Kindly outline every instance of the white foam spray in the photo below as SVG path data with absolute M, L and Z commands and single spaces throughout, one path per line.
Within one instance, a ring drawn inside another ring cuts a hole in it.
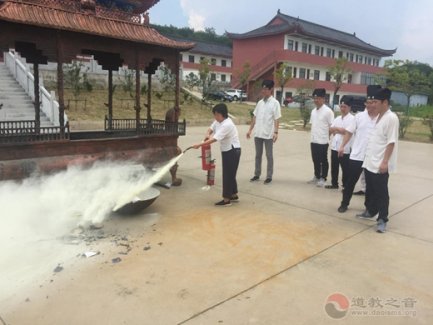
M 126 204 L 133 202 L 138 195 L 142 192 L 149 188 L 155 183 L 159 181 L 163 176 L 169 172 L 170 168 L 174 166 L 177 162 L 183 155 L 183 153 L 172 159 L 144 182 L 142 183 L 137 183 L 131 187 L 130 191 L 126 192 L 117 200 L 116 204 L 113 209 L 113 211 L 116 211 Z

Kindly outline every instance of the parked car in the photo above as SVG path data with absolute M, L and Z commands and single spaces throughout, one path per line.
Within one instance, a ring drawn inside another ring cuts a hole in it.
M 225 91 L 225 93 L 231 96 L 232 96 L 235 101 L 239 100 L 241 97 L 243 101 L 247 99 L 247 95 L 243 90 L 237 89 L 229 89 Z
M 229 95 L 222 91 L 215 91 L 217 92 L 213 92 L 206 95 L 206 98 L 209 100 L 226 101 L 232 102 L 234 100 L 233 96 Z

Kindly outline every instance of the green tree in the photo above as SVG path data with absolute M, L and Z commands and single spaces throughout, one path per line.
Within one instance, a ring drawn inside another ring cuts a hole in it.
M 345 58 L 338 58 L 335 63 L 335 64 L 329 67 L 328 71 L 334 83 L 333 105 L 333 108 L 336 103 L 335 102 L 336 97 L 344 82 L 348 80 L 348 75 L 352 73 L 352 71 L 348 66 L 348 60 Z
M 70 87 L 72 90 L 73 95 L 75 100 L 77 100 L 82 91 L 85 90 L 89 92 L 93 90 L 93 86 L 89 81 L 87 75 L 89 68 L 85 69 L 83 63 L 76 61 L 74 61 L 66 67 L 65 80 L 66 85 Z
M 200 80 L 198 76 L 192 72 L 191 71 L 185 78 L 186 87 L 191 90 L 200 85 Z
M 313 91 L 315 87 L 314 81 L 310 80 L 308 81 L 307 81 L 302 85 L 297 90 L 298 95 L 294 97 L 294 101 L 298 103 L 299 103 L 299 107 L 302 119 L 303 119 L 303 128 L 306 128 L 306 126 L 310 120 L 311 112 L 312 109 L 311 104 L 311 98 Z
M 176 80 L 175 75 L 171 72 L 169 68 L 165 66 L 160 66 L 159 69 L 160 71 L 159 80 L 162 86 L 164 92 L 168 93 L 170 92 L 174 92 L 175 90 Z
M 210 77 L 210 63 L 208 59 L 206 58 L 201 58 L 200 62 L 199 73 L 200 84 L 202 87 L 202 95 L 203 99 L 207 96 L 210 87 L 212 83 L 212 81 Z
M 431 90 L 430 74 L 425 69 L 425 65 L 420 65 L 415 62 L 399 60 L 387 60 L 384 65 L 386 73 L 386 85 L 392 90 L 405 94 L 407 100 L 406 107 L 406 115 L 409 116 L 410 98 L 416 94 L 430 94 Z
M 251 66 L 249 62 L 245 62 L 240 72 L 238 72 L 238 77 L 241 88 L 243 90 L 247 84 L 248 81 L 251 73 Z M 242 97 L 241 95 L 240 101 L 242 102 Z
M 288 64 L 288 63 L 283 62 L 285 63 L 281 63 L 275 72 L 275 79 L 277 84 L 280 88 L 281 92 L 281 105 L 285 104 L 284 103 L 284 88 L 287 82 L 289 82 L 292 78 L 292 71 Z
M 119 81 L 121 81 L 122 88 L 125 93 L 128 93 L 131 98 L 135 98 L 135 73 L 134 71 L 129 69 L 125 69 L 123 74 L 123 78 Z

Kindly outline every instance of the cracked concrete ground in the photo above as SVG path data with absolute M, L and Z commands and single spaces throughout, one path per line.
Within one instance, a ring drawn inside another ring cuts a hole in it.
M 161 196 L 142 215 L 131 217 L 110 217 L 105 223 L 103 231 L 118 238 L 127 236 L 126 243 L 130 249 L 126 255 L 119 255 L 119 248 L 109 235 L 98 240 L 73 246 L 57 241 L 49 243 L 51 251 L 62 251 L 62 272 L 52 274 L 53 264 L 48 264 L 31 283 L 24 287 L 19 285 L 20 274 L 31 272 L 31 268 L 16 271 L 17 290 L 6 297 L 0 293 L 0 317 L 5 324 L 225 324 L 334 324 L 338 322 L 334 317 L 344 316 L 344 322 L 350 324 L 430 324 L 433 317 L 433 217 L 433 145 L 400 141 L 398 171 L 390 177 L 390 220 L 387 234 L 377 234 L 372 222 L 357 219 L 353 216 L 363 208 L 363 197 L 354 197 L 348 211 L 343 214 L 336 212 L 342 195 L 339 191 L 317 188 L 306 183 L 312 176 L 313 165 L 310 158 L 308 133 L 282 130 L 274 149 L 275 165 L 273 182 L 268 186 L 260 182 L 250 183 L 249 178 L 253 176 L 254 144 L 244 138 L 248 127 L 240 126 L 242 154 L 238 177 L 240 202 L 228 207 L 214 207 L 213 203 L 220 199 L 221 170 L 219 148 L 212 148 L 217 162 L 216 185 L 209 192 L 202 189 L 205 184 L 205 172 L 201 170 L 200 151 L 188 151 L 180 161 L 179 174 L 185 183 L 179 188 L 161 189 Z M 201 140 L 206 128 L 188 128 L 188 135 L 179 139 L 183 149 Z M 328 296 L 337 293 L 349 304 L 340 303 L 339 313 L 330 315 L 325 311 Z M 76 256 L 88 249 L 100 251 L 99 255 L 87 259 Z M 121 257 L 120 263 L 111 262 L 116 257 Z

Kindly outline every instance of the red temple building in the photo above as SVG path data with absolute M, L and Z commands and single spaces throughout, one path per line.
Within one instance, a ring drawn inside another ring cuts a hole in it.
M 255 83 L 263 79 L 274 79 L 274 72 L 282 62 L 286 62 L 290 67 L 293 79 L 284 86 L 284 93 L 283 95 L 276 85 L 276 97 L 280 99 L 282 95 L 286 97 L 294 95 L 308 82 L 316 88 L 325 88 L 331 97 L 335 88 L 328 71 L 329 67 L 335 64 L 337 58 L 346 58 L 351 72 L 339 92 L 340 96 L 345 94 L 358 95 L 365 95 L 367 85 L 374 83 L 376 76 L 383 72 L 380 63 L 381 58 L 392 56 L 397 50 L 385 50 L 367 43 L 357 37 L 355 33 L 347 33 L 283 14 L 278 10 L 277 15 L 270 20 L 266 25 L 242 34 L 229 33 L 229 37 L 233 40 L 233 71 L 242 71 L 244 63 L 248 61 L 252 69 L 246 88 L 250 99 L 255 100 L 258 94 Z M 240 87 L 239 80 L 234 72 L 232 86 Z M 332 96 L 328 101 L 332 102 Z

